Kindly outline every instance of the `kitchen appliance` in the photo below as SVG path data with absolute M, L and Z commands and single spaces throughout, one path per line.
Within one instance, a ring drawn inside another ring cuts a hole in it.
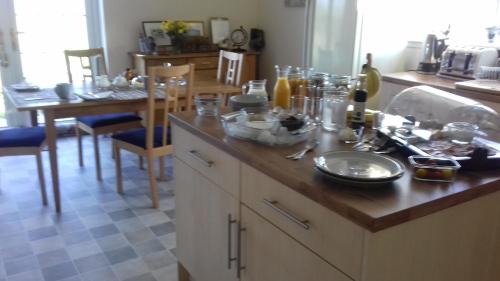
M 497 48 L 476 46 L 462 46 L 456 45 L 454 46 L 449 46 L 443 54 L 438 74 L 437 76 L 458 79 L 475 79 L 481 70 L 481 66 L 496 66 L 498 58 L 498 53 Z
M 437 39 L 437 36 L 434 34 L 428 34 L 424 46 L 424 50 L 423 61 L 419 63 L 417 71 L 422 74 L 434 74 L 438 71 L 439 67 L 439 63 L 441 58 L 441 55 L 446 47 L 445 43 L 445 39 Z

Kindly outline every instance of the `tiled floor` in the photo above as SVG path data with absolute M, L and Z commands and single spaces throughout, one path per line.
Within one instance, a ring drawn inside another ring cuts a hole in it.
M 43 153 L 46 179 L 50 202 L 48 207 L 42 207 L 34 156 L 0 157 L 0 281 L 42 280 L 49 281 L 74 281 L 78 280 L 93 281 L 122 280 L 133 281 L 165 280 L 172 281 L 177 280 L 177 273 L 175 253 L 175 219 L 172 172 L 172 161 L 170 156 L 167 161 L 167 182 L 160 182 L 160 210 L 152 209 L 149 194 L 149 185 L 146 171 L 138 169 L 137 156 L 126 152 L 122 152 L 125 195 L 118 195 L 115 191 L 115 178 L 114 163 L 111 157 L 111 140 L 105 137 L 100 139 L 101 156 L 104 181 L 100 183 L 96 181 L 92 145 L 88 136 L 84 139 L 85 167 L 80 169 L 77 159 L 76 140 L 72 138 L 59 139 L 58 146 L 62 201 L 63 212 L 59 215 L 55 214 L 52 198 L 50 175 L 47 152 Z

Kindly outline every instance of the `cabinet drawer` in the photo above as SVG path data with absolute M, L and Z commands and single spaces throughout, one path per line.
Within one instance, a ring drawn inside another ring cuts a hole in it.
M 170 63 L 175 66 L 187 64 L 188 62 L 188 60 L 184 58 L 167 58 L 165 59 L 161 59 L 149 60 L 147 61 L 147 65 L 148 67 L 157 66 L 163 66 L 164 63 Z
M 353 280 L 329 264 L 305 247 L 287 235 L 267 221 L 244 206 L 241 207 L 241 219 L 243 227 L 246 229 L 242 234 L 242 245 L 245 245 L 242 257 L 242 265 L 245 267 L 242 272 L 241 281 L 347 281 Z
M 363 229 L 332 211 L 322 206 L 247 165 L 242 163 L 241 174 L 242 183 L 241 196 L 242 202 L 301 243 L 356 280 L 360 279 L 362 262 L 363 240 Z
M 191 63 L 195 64 L 195 69 L 216 69 L 218 66 L 218 57 L 199 57 L 195 58 L 191 58 L 189 59 L 189 63 Z
M 202 140 L 198 137 L 175 125 L 172 125 L 173 135 L 173 144 L 175 156 L 219 186 L 235 197 L 239 199 L 240 169 L 240 162 L 235 158 Z

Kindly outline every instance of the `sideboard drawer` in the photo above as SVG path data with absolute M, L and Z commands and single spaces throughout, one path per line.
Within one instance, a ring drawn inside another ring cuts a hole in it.
M 195 58 L 191 58 L 189 59 L 189 63 L 191 63 L 195 64 L 195 69 L 216 69 L 218 66 L 218 57 L 199 57 Z
M 183 129 L 176 125 L 172 125 L 174 154 L 177 158 L 181 160 L 235 197 L 239 199 L 240 175 L 240 162 L 235 158 L 202 140 L 198 137 Z
M 242 164 L 241 171 L 241 202 L 255 211 L 301 243 L 356 280 L 360 279 L 361 274 L 364 231 L 361 227 L 351 222 L 332 211 L 322 206 L 246 164 Z
M 149 67 L 154 66 L 163 66 L 164 63 L 169 63 L 174 66 L 183 65 L 188 63 L 188 60 L 184 58 L 164 58 L 166 59 L 148 60 L 147 66 Z

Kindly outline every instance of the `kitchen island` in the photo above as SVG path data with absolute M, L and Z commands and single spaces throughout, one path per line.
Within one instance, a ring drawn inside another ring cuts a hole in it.
M 284 156 L 296 151 L 303 145 L 274 148 L 231 138 L 225 135 L 219 121 L 213 117 L 199 117 L 193 111 L 171 114 L 175 160 L 174 169 L 176 202 L 177 254 L 179 262 L 179 279 L 183 281 L 192 276 L 194 280 L 234 280 L 277 281 L 312 280 L 425 281 L 434 280 L 489 281 L 500 280 L 500 175 L 497 171 L 461 172 L 454 183 L 432 183 L 413 180 L 408 166 L 405 175 L 390 186 L 378 189 L 363 189 L 346 186 L 326 180 L 314 170 L 312 158 L 316 155 L 329 150 L 349 150 L 349 146 L 340 143 L 334 133 L 322 133 L 319 147 L 300 161 L 286 160 Z M 397 154 L 391 155 L 406 163 L 405 159 Z

